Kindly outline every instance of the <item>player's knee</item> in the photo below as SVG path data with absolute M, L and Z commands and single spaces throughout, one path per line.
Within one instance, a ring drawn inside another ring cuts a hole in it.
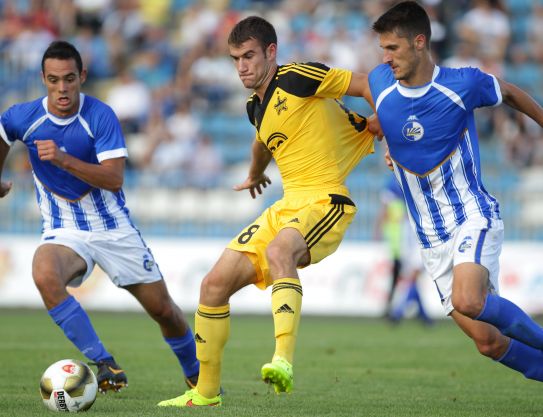
M 266 250 L 266 255 L 270 269 L 271 270 L 277 270 L 281 268 L 287 268 L 293 264 L 292 254 L 287 251 L 283 248 L 278 245 L 270 244 Z
M 488 339 L 484 340 L 476 340 L 476 345 L 479 352 L 483 355 L 492 359 L 496 360 L 500 358 L 503 354 L 506 348 L 500 340 L 492 339 Z
M 230 295 L 229 292 L 229 287 L 223 278 L 217 274 L 209 273 L 202 281 L 200 289 L 200 299 L 203 304 L 210 305 L 221 305 L 227 303 Z
M 177 314 L 176 310 L 178 310 L 172 300 L 168 298 L 152 305 L 148 310 L 149 315 L 156 321 L 160 323 L 165 323 L 176 322 Z
M 48 269 L 33 269 L 33 279 L 35 284 L 37 288 L 41 294 L 45 294 L 58 291 L 65 288 L 65 285 L 61 283 L 61 282 L 57 275 L 52 271 Z
M 460 313 L 468 317 L 473 318 L 477 317 L 481 311 L 484 305 L 484 300 L 479 297 L 475 297 L 467 296 L 463 295 L 453 294 L 452 300 L 453 308 Z

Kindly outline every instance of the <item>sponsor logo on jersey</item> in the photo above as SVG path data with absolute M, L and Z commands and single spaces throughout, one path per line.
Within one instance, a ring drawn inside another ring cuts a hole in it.
M 421 125 L 416 116 L 413 115 L 408 118 L 407 122 L 403 125 L 402 131 L 404 138 L 410 141 L 414 142 L 420 140 L 424 135 L 424 127 Z
M 458 250 L 460 253 L 464 253 L 465 251 L 470 249 L 472 246 L 472 242 L 473 240 L 471 236 L 468 236 L 463 239 L 458 248 Z
M 286 135 L 282 133 L 278 132 L 273 132 L 269 137 L 266 142 L 266 145 L 271 152 L 273 153 L 288 139 Z

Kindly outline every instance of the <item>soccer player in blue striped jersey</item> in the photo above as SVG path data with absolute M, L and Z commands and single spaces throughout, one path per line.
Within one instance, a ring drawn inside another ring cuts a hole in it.
M 122 188 L 127 151 L 119 122 L 111 108 L 95 98 L 80 93 L 87 74 L 79 53 L 74 46 L 64 41 L 55 41 L 46 50 L 42 59 L 42 79 L 48 95 L 33 101 L 12 106 L 0 116 L 0 174 L 11 145 L 18 139 L 26 145 L 33 173 L 37 198 L 43 221 L 42 238 L 33 258 L 32 271 L 35 284 L 51 317 L 69 339 L 84 355 L 98 366 L 98 382 L 101 391 L 118 390 L 127 385 L 126 375 L 103 345 L 81 305 L 68 292 L 66 286 L 78 287 L 91 273 L 96 263 L 109 275 L 114 284 L 129 291 L 159 325 L 165 340 L 176 355 L 184 371 L 186 384 L 195 385 L 199 371 L 193 335 L 180 309 L 171 299 L 158 266 L 129 215 Z M 13 183 L 0 181 L 0 197 L 6 196 Z
M 402 188 L 412 224 L 422 248 L 422 256 L 426 268 L 434 280 L 446 312 L 475 343 L 480 353 L 524 374 L 527 378 L 543 381 L 543 329 L 516 305 L 499 295 L 498 286 L 499 260 L 503 239 L 503 228 L 498 201 L 483 186 L 474 111 L 477 107 L 496 106 L 503 102 L 530 117 L 543 127 L 543 109 L 528 94 L 512 84 L 474 68 L 449 69 L 435 65 L 430 52 L 430 22 L 425 10 L 415 1 L 405 1 L 389 9 L 373 25 L 383 50 L 383 63 L 371 72 L 368 79 L 377 114 L 389 147 L 387 157 Z

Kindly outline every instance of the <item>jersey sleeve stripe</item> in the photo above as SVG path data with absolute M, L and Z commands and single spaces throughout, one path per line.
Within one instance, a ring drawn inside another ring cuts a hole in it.
M 494 75 L 490 74 L 488 74 L 492 77 L 494 84 L 495 90 L 497 97 L 497 102 L 491 107 L 495 107 L 498 106 L 502 103 L 503 99 L 500 86 L 498 80 Z
M 321 81 L 324 79 L 324 75 L 311 72 L 299 67 L 294 67 L 296 68 L 290 68 L 284 71 L 279 71 L 277 74 L 282 75 L 286 74 L 290 72 L 295 72 L 306 77 L 311 78 L 315 80 Z
M 317 67 L 315 66 L 304 64 L 293 63 L 293 64 L 286 65 L 280 68 L 279 71 L 280 72 L 285 70 L 289 70 L 295 68 L 302 69 L 315 74 L 316 75 L 321 75 L 324 77 L 327 73 L 328 71 Z
M 98 161 L 101 162 L 105 160 L 110 159 L 125 157 L 128 157 L 128 153 L 126 148 L 121 148 L 113 150 L 112 150 L 99 153 L 97 156 Z
M 297 69 L 292 68 L 294 69 L 287 70 L 283 72 L 279 72 L 279 75 L 284 75 L 288 73 L 289 72 L 294 72 L 299 74 L 307 78 L 309 78 L 313 79 L 317 81 L 322 81 L 324 77 L 321 76 L 317 76 L 310 74 L 304 72 L 299 69 L 295 68 Z
M 328 71 L 311 65 L 303 64 L 299 64 L 298 67 L 303 69 L 309 72 L 322 75 L 323 77 L 326 76 L 326 75 Z
M 8 138 L 7 133 L 6 133 L 4 128 L 2 124 L 0 122 L 0 137 L 5 141 L 8 146 L 12 146 L 13 142 L 11 142 Z

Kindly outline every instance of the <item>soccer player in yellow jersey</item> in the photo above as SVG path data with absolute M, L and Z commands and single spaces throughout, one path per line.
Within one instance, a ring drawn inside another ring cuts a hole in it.
M 301 308 L 302 288 L 296 269 L 318 262 L 336 250 L 357 210 L 344 183 L 348 174 L 363 157 L 373 152 L 373 134 L 369 130 L 369 120 L 346 108 L 339 100 L 344 95 L 363 96 L 371 103 L 366 75 L 340 69 L 331 69 L 320 63 L 280 65 L 276 63 L 277 39 L 273 26 L 263 18 L 252 16 L 241 21 L 232 29 L 228 41 L 231 55 L 243 85 L 255 91 L 246 103 L 249 119 L 256 128 L 256 139 L 252 146 L 252 158 L 247 179 L 234 190 L 249 190 L 253 199 L 271 182 L 264 170 L 273 157 L 280 171 L 284 189 L 284 197 L 275 203 L 231 241 L 216 264 L 202 282 L 198 309 L 195 316 L 195 337 L 200 368 L 197 386 L 179 397 L 161 402 L 159 406 L 219 406 L 222 402 L 220 391 L 221 364 L 224 347 L 229 336 L 230 320 L 229 298 L 238 290 L 250 284 L 264 289 L 272 285 L 272 311 L 274 319 L 276 346 L 272 361 L 264 365 L 261 371 L 263 380 L 273 385 L 276 392 L 291 392 L 293 385 L 292 365 Z

